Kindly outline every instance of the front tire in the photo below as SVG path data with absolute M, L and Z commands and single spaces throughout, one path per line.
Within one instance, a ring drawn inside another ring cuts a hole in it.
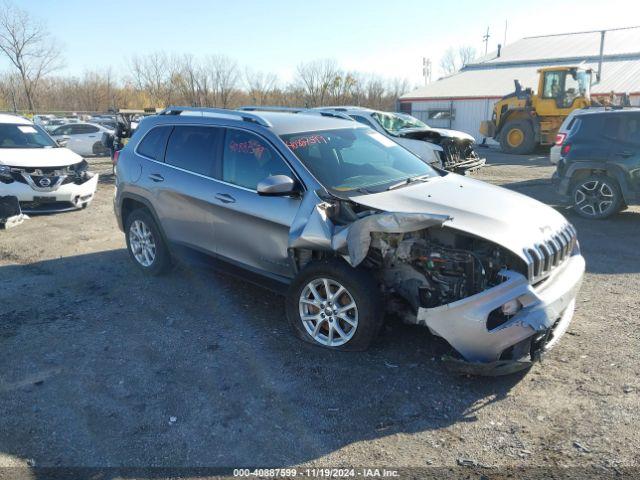
M 339 260 L 324 260 L 311 263 L 298 274 L 290 286 L 286 301 L 287 318 L 295 333 L 303 340 L 315 345 L 337 350 L 352 351 L 366 350 L 377 336 L 383 321 L 383 307 L 378 286 L 369 273 L 362 269 L 354 268 Z
M 572 189 L 573 208 L 576 213 L 584 218 L 595 219 L 602 219 L 607 218 L 619 212 L 623 209 L 624 204 L 621 192 L 618 183 L 609 177 L 602 175 L 592 175 L 576 182 Z
M 531 122 L 524 120 L 516 120 L 508 122 L 502 130 L 500 137 L 500 144 L 503 152 L 511 154 L 529 154 L 533 152 L 536 145 L 534 131 Z
M 144 273 L 148 275 L 159 275 L 167 271 L 171 264 L 171 257 L 159 229 L 150 213 L 144 209 L 138 209 L 128 215 L 125 222 L 125 232 L 127 248 L 130 256 L 136 266 Z

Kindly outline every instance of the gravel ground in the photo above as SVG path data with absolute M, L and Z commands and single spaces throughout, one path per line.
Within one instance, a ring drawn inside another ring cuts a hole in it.
M 499 378 L 472 378 L 449 373 L 438 358 L 447 348 L 421 328 L 389 322 L 375 346 L 366 353 L 332 353 L 306 345 L 288 333 L 282 299 L 221 273 L 181 268 L 162 278 L 145 278 L 131 265 L 112 212 L 113 180 L 108 159 L 92 159 L 93 169 L 103 173 L 95 202 L 83 211 L 35 217 L 0 236 L 0 466 L 281 466 L 453 466 L 463 463 L 502 467 L 535 466 L 589 466 L 604 472 L 638 465 L 640 402 L 639 359 L 640 261 L 636 252 L 640 230 L 640 209 L 636 206 L 607 221 L 586 221 L 559 207 L 577 227 L 588 269 L 573 324 L 556 349 L 527 373 Z M 553 205 L 558 203 L 549 179 L 553 170 L 545 156 L 517 157 L 490 150 L 483 150 L 490 163 L 476 177 L 511 188 Z

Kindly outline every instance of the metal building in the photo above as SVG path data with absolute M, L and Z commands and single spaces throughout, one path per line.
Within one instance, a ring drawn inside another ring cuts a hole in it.
M 478 141 L 483 140 L 478 131 L 481 120 L 490 120 L 495 102 L 505 95 L 514 91 L 514 80 L 519 80 L 523 87 L 536 90 L 538 85 L 538 69 L 545 66 L 578 65 L 593 69 L 595 83 L 591 86 L 592 97 L 599 98 L 629 94 L 632 105 L 640 105 L 640 27 L 550 35 L 523 38 L 467 65 L 458 72 L 403 95 L 399 100 L 401 111 L 409 113 L 434 127 L 450 128 L 466 132 L 474 136 Z M 601 75 L 599 83 L 595 78 L 600 67 Z

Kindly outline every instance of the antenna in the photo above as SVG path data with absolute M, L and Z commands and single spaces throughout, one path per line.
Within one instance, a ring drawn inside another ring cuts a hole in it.
M 487 54 L 488 50 L 488 41 L 491 35 L 490 34 L 489 27 L 487 27 L 487 29 L 486 34 L 482 37 L 485 44 L 485 55 Z

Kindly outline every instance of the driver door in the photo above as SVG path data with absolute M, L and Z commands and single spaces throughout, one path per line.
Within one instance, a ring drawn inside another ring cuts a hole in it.
M 257 183 L 271 175 L 284 175 L 297 179 L 290 167 L 268 141 L 252 132 L 240 129 L 228 128 L 225 135 L 222 161 L 216 177 L 213 194 L 214 211 L 214 229 L 216 233 L 216 251 L 219 256 L 255 271 L 289 277 L 291 273 L 288 257 L 288 240 L 290 227 L 301 203 L 300 197 L 274 197 L 262 196 L 257 193 Z

